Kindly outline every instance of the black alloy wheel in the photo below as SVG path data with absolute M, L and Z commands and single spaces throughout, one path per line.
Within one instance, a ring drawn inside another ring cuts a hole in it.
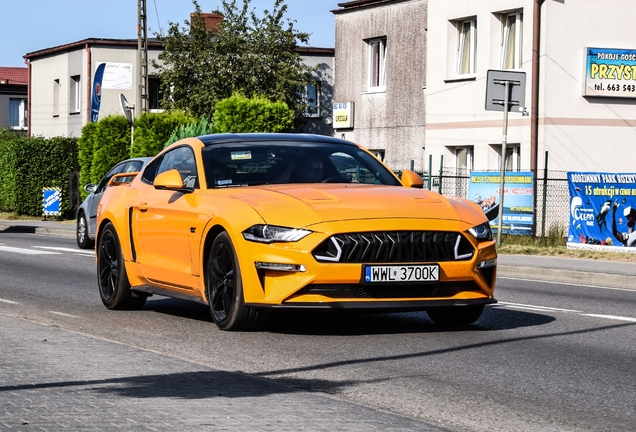
M 78 217 L 77 221 L 76 232 L 76 238 L 78 247 L 82 249 L 89 249 L 94 247 L 94 241 L 89 238 L 88 233 L 88 222 L 84 212 L 81 212 Z
M 243 293 L 241 276 L 234 248 L 228 234 L 224 232 L 217 236 L 211 248 L 207 263 L 206 294 L 212 318 L 217 326 L 222 330 L 246 330 L 256 328 L 260 323 L 260 314 L 253 308 L 245 306 Z
M 109 222 L 104 228 L 99 240 L 98 248 L 96 248 L 99 291 L 103 304 L 109 309 L 140 309 L 145 303 L 147 296 L 142 294 L 138 294 L 131 291 L 124 263 L 123 256 L 119 239 L 113 225 Z

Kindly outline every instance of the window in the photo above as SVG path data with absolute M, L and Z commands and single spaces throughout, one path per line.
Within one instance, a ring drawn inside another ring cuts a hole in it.
M 520 159 L 520 144 L 506 144 L 506 152 L 505 171 L 520 171 Z M 501 145 L 499 145 L 497 149 L 499 157 L 498 160 L 498 165 L 497 169 L 501 167 Z
M 520 11 L 509 13 L 501 14 L 502 27 L 501 42 L 501 69 L 517 69 L 521 68 L 522 58 L 523 15 L 524 14 Z
M 316 118 L 320 117 L 320 83 L 316 82 L 306 84 L 305 88 L 304 101 L 307 106 L 305 114 L 305 117 L 309 117 Z
M 476 62 L 476 38 L 477 22 L 475 18 L 457 22 L 458 33 L 457 44 L 457 75 L 464 75 L 475 74 L 476 68 L 475 66 Z
M 368 40 L 369 52 L 369 90 L 383 90 L 386 85 L 386 38 L 380 38 L 376 39 Z
M 455 147 L 456 170 L 458 175 L 464 175 L 470 173 L 473 169 L 473 147 L 472 146 L 468 147 Z
M 81 105 L 80 104 L 81 91 L 80 86 L 80 75 L 70 76 L 70 113 L 79 113 Z
M 59 78 L 54 80 L 53 91 L 53 116 L 59 116 L 59 98 L 60 86 L 60 82 Z
M 26 129 L 27 123 L 27 99 L 10 98 L 9 103 L 9 127 L 12 129 L 22 130 Z
M 198 188 L 198 182 L 195 158 L 194 154 L 191 148 L 186 146 L 182 146 L 170 151 L 165 154 L 156 172 L 157 175 L 172 169 L 176 169 L 180 174 L 185 188 Z
M 160 77 L 148 77 L 148 108 L 151 110 L 160 110 L 160 101 L 162 97 L 160 86 Z

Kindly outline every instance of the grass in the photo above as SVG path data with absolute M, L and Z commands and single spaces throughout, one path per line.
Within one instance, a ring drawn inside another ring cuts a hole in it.
M 502 235 L 501 240 L 501 244 L 496 251 L 501 254 L 531 255 L 546 256 L 553 256 L 569 258 L 577 258 L 597 260 L 607 260 L 625 262 L 632 262 L 636 263 L 636 253 L 622 252 L 610 252 L 590 250 L 574 249 L 568 249 L 566 246 L 566 232 L 565 228 L 558 226 L 552 226 L 545 237 Z

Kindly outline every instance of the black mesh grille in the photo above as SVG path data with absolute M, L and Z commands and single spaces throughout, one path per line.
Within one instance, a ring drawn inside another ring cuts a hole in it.
M 411 299 L 418 298 L 430 298 L 451 297 L 462 292 L 471 291 L 482 293 L 475 282 L 466 281 L 464 282 L 452 282 L 425 284 L 352 284 L 348 285 L 342 284 L 312 284 L 305 287 L 296 293 L 299 295 L 310 294 L 316 294 L 331 298 L 354 298 L 358 299 L 363 298 L 376 299 L 407 298 Z
M 338 234 L 327 239 L 314 249 L 313 257 L 320 262 L 359 263 L 393 263 L 436 262 L 466 260 L 472 258 L 474 251 L 472 244 L 458 232 L 419 231 L 391 231 L 389 232 L 373 232 Z

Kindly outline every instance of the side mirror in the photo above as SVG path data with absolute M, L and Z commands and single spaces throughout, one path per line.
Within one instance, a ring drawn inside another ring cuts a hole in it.
M 423 189 L 423 180 L 419 175 L 412 171 L 407 169 L 402 172 L 401 181 L 405 187 L 418 188 Z
M 153 184 L 154 188 L 160 190 L 168 190 L 181 192 L 185 193 L 189 193 L 193 192 L 193 188 L 185 188 L 182 181 L 181 174 L 175 169 L 171 169 L 160 174 L 155 177 Z
M 84 185 L 84 191 L 90 193 L 94 193 L 97 189 L 97 185 L 91 183 Z

